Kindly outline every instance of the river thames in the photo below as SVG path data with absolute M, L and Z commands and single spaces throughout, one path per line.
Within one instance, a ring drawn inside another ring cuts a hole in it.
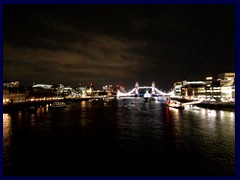
M 40 107 L 33 111 L 22 110 L 3 114 L 3 175 L 37 175 L 49 175 L 60 176 L 65 175 L 69 176 L 114 175 L 118 176 L 125 175 L 133 175 L 138 176 L 145 175 L 149 176 L 178 175 L 235 175 L 235 111 L 219 110 L 212 110 L 204 108 L 194 107 L 181 110 L 170 108 L 166 108 L 164 104 L 158 101 L 145 103 L 142 98 L 120 98 L 107 104 L 101 103 L 92 103 L 85 101 L 69 104 L 66 108 L 52 109 L 45 107 Z

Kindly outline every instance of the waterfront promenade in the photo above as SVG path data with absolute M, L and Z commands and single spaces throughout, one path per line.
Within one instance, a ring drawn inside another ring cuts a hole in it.
M 48 97 L 40 97 L 36 98 L 32 97 L 31 98 L 27 98 L 26 94 L 22 93 L 17 93 L 13 94 L 5 94 L 3 98 L 3 111 L 5 112 L 17 110 L 22 109 L 29 109 L 29 108 L 45 106 L 49 104 L 52 104 L 53 102 L 60 101 L 68 103 L 86 101 L 96 98 L 102 98 L 107 97 L 116 98 L 118 97 L 111 95 L 93 96 L 72 96 L 60 97 L 56 96 Z M 193 105 L 189 105 L 189 107 L 196 106 L 211 109 L 220 109 L 235 110 L 235 102 L 227 102 L 229 103 L 220 102 L 202 101 L 201 103 Z M 193 102 L 193 100 L 189 100 L 184 98 L 180 98 L 172 97 L 170 98 L 178 101 L 182 103 L 191 102 Z M 166 101 L 162 101 L 163 104 Z
M 69 103 L 76 102 L 87 101 L 91 99 L 98 98 L 102 98 L 106 96 L 77 96 L 73 97 L 71 96 L 61 97 L 57 96 L 47 97 L 37 97 L 39 98 L 31 97 L 29 99 L 25 93 L 14 93 L 12 94 L 4 94 L 3 99 L 3 112 L 7 111 L 11 111 L 21 109 L 28 109 L 33 107 L 37 107 L 46 106 L 47 104 L 51 104 L 54 102 L 59 102 L 57 101 Z

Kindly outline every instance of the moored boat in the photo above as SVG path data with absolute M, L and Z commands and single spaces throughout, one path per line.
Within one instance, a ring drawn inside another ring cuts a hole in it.
M 94 98 L 89 100 L 90 103 L 101 103 L 99 104 L 104 103 L 109 103 L 112 99 L 113 101 L 113 98 L 103 97 L 97 97 L 99 98 Z
M 90 99 L 89 102 L 92 103 L 103 103 L 104 102 L 103 98 L 92 98 L 94 99 Z
M 166 106 L 169 107 L 180 109 L 184 109 L 184 107 L 181 102 L 177 102 L 179 101 L 169 99 L 169 100 L 166 101 Z
M 68 106 L 67 105 L 67 104 L 63 102 L 55 102 L 49 106 L 53 108 L 59 108 Z

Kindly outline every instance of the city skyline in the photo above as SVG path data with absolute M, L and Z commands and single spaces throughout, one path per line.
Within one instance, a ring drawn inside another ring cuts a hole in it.
M 213 76 L 226 72 L 235 72 L 235 14 L 234 5 L 63 5 L 4 5 L 4 49 L 3 53 L 4 67 L 4 81 L 17 79 L 27 86 L 33 82 L 50 84 L 55 83 L 62 83 L 66 85 L 75 86 L 79 84 L 95 83 L 96 87 L 100 87 L 105 84 L 121 84 L 127 88 L 133 87 L 136 81 L 143 85 L 147 85 L 154 81 L 158 87 L 164 90 L 170 90 L 176 81 L 187 80 L 196 80 L 203 79 L 207 76 Z

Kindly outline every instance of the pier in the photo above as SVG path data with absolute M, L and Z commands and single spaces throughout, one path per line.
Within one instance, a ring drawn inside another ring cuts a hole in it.
M 182 103 L 182 106 L 196 106 L 204 108 L 212 109 L 216 109 L 223 110 L 221 109 L 230 110 L 235 110 L 235 102 L 214 102 L 203 100 L 190 100 L 183 98 L 178 98 L 174 97 L 174 98 L 172 97 L 171 99 L 175 100 Z

